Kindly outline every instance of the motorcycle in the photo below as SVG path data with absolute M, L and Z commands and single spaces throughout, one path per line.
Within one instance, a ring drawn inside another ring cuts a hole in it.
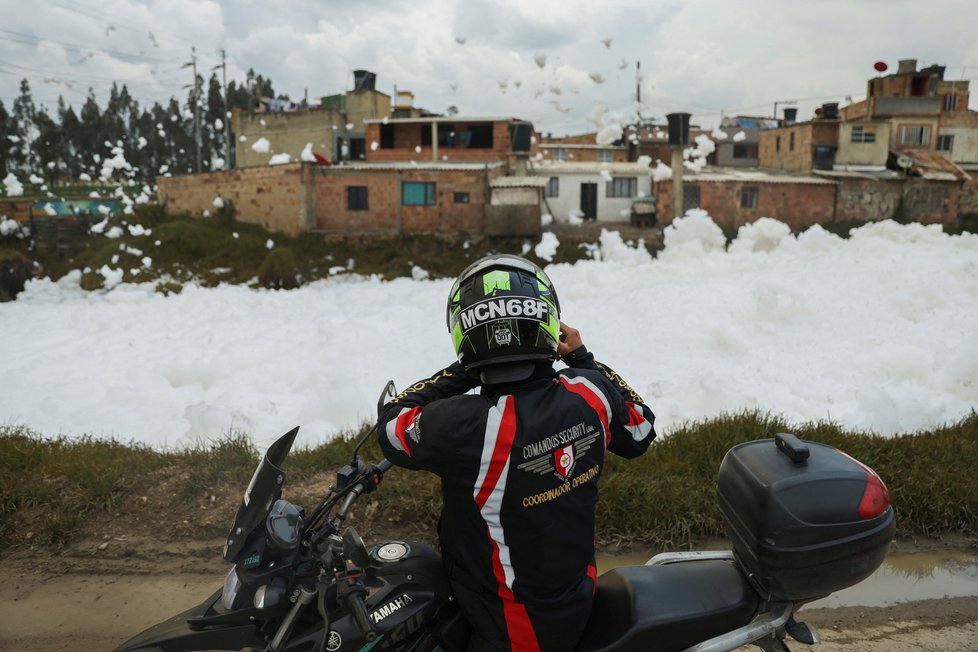
M 752 644 L 767 652 L 787 652 L 789 638 L 810 645 L 819 641 L 814 629 L 793 617 L 802 605 L 864 580 L 882 563 L 896 527 L 885 484 L 869 467 L 833 448 L 783 433 L 773 438 L 736 445 L 725 454 L 717 479 L 718 502 L 733 550 L 658 554 L 641 566 L 618 567 L 598 576 L 590 619 L 576 652 L 672 650 L 721 652 Z M 270 445 L 249 483 L 224 546 L 223 558 L 233 564 L 221 589 L 196 606 L 142 632 L 117 648 L 116 652 L 250 649 L 271 652 L 331 652 L 385 650 L 416 652 L 465 650 L 469 628 L 456 604 L 437 551 L 423 542 L 392 540 L 367 547 L 355 529 L 344 522 L 355 500 L 379 487 L 391 462 L 364 463 L 358 452 L 373 431 L 356 445 L 351 463 L 338 470 L 335 483 L 310 513 L 281 498 L 286 475 L 282 467 L 297 435 L 298 426 Z M 390 381 L 377 406 L 395 394 Z

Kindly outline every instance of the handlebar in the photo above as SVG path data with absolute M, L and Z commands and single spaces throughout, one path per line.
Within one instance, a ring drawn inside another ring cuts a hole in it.
M 346 600 L 346 606 L 352 615 L 366 642 L 373 642 L 377 637 L 377 633 L 374 629 L 369 617 L 368 612 L 360 591 L 353 590 L 349 593 Z

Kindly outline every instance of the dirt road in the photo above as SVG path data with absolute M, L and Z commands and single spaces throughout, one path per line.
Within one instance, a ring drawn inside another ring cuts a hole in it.
M 220 561 L 214 541 L 162 545 L 130 540 L 82 542 L 69 553 L 51 554 L 28 550 L 13 551 L 4 562 L 10 570 L 0 588 L 0 652 L 92 652 L 110 650 L 140 630 L 196 604 L 220 587 L 227 567 Z M 924 650 L 948 652 L 978 652 L 978 598 L 970 597 L 910 602 L 890 607 L 801 610 L 802 618 L 817 628 L 824 642 L 815 649 L 822 651 L 913 652 Z

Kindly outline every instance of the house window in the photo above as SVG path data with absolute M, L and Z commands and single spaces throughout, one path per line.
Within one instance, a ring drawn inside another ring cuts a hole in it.
M 780 152 L 781 146 L 781 138 L 780 136 L 776 136 L 776 140 L 775 145 L 776 152 Z
M 875 143 L 876 128 L 857 125 L 852 127 L 851 136 L 851 143 Z
M 454 147 L 456 135 L 454 125 L 448 124 L 438 124 L 438 143 L 440 147 Z
M 466 192 L 454 192 L 454 203 L 459 204 L 470 204 L 470 193 Z
M 943 105 L 944 111 L 955 111 L 957 107 L 957 102 L 958 96 L 953 94 L 944 96 L 944 103 Z
M 607 182 L 606 191 L 606 196 L 610 197 L 628 198 L 636 196 L 637 186 L 637 177 L 613 177 L 611 181 Z
M 365 186 L 347 186 L 347 209 L 351 211 L 364 211 L 368 210 L 368 188 Z
M 745 186 L 741 190 L 741 199 L 740 204 L 742 208 L 757 208 L 758 188 L 756 187 Z
M 436 205 L 436 184 L 433 182 L 402 182 L 402 205 L 415 206 Z
M 380 140 L 379 147 L 385 149 L 391 149 L 395 147 L 394 134 L 394 124 L 380 124 Z
M 598 155 L 597 160 L 600 162 L 613 162 L 613 150 L 602 149 L 598 151 Z
M 900 126 L 900 145 L 923 146 L 929 145 L 929 126 L 925 125 Z
M 937 150 L 941 151 L 949 152 L 953 150 L 954 135 L 939 135 L 937 139 Z
M 792 132 L 789 135 L 789 151 L 793 151 L 795 147 L 795 134 L 796 133 Z
M 466 148 L 477 149 L 491 149 L 493 146 L 493 124 L 473 124 L 468 126 L 467 130 L 463 138 L 463 142 Z
M 758 145 L 739 145 L 735 144 L 733 147 L 733 159 L 754 159 L 758 158 Z
M 562 147 L 552 148 L 551 152 L 552 160 L 557 161 L 567 161 L 569 157 L 567 148 Z
M 544 192 L 545 197 L 559 197 L 559 177 L 551 176 Z

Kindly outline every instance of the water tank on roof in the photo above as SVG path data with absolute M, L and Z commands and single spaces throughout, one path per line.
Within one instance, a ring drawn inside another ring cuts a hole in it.
M 531 148 L 533 129 L 533 125 L 528 122 L 515 122 L 510 125 L 511 149 L 514 152 L 529 152 Z
M 367 90 L 375 90 L 376 73 L 360 69 L 358 70 L 354 70 L 354 91 Z
M 904 60 L 899 60 L 897 74 L 905 74 L 912 73 L 916 72 L 917 64 L 917 59 L 902 59 Z
M 784 119 L 786 123 L 792 123 L 796 121 L 798 108 L 794 107 L 786 107 L 784 110 Z
M 838 109 L 839 105 L 836 101 L 831 103 L 823 103 L 822 108 L 822 112 L 821 117 L 827 119 L 834 119 L 838 118 Z
M 680 112 L 667 114 L 669 142 L 670 146 L 689 145 L 689 121 L 692 114 Z

